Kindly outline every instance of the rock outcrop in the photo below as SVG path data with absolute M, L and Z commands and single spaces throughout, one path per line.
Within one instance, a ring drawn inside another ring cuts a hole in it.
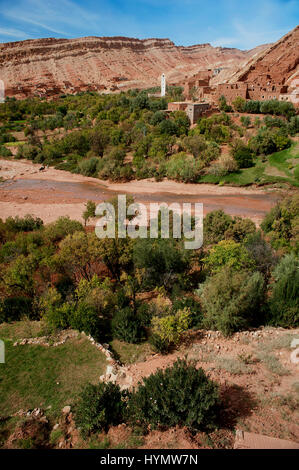
M 74 39 L 59 39 L 49 38 L 6 43 L 0 44 L 0 79 L 4 80 L 6 96 L 14 96 L 20 98 L 28 96 L 53 96 L 65 93 L 74 93 L 82 91 L 93 90 L 108 92 L 128 89 L 136 87 L 145 88 L 159 85 L 160 75 L 165 71 L 168 83 L 176 84 L 182 83 L 200 70 L 214 69 L 223 70 L 230 74 L 255 54 L 256 50 L 246 51 L 241 51 L 237 49 L 213 47 L 209 44 L 196 45 L 187 47 L 177 46 L 168 39 L 148 39 L 142 40 L 123 37 L 85 37 Z
M 268 46 L 267 48 L 252 56 L 244 67 L 240 67 L 227 81 L 228 83 L 245 82 L 253 84 L 257 84 L 265 82 L 270 82 L 285 85 L 291 85 L 296 78 L 299 79 L 299 26 L 288 33 L 275 43 Z

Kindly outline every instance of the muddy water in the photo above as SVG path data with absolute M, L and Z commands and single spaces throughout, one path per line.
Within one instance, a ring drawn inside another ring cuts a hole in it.
M 131 194 L 137 202 L 142 202 L 146 204 L 153 202 L 179 203 L 188 202 L 192 203 L 199 202 L 203 203 L 204 209 L 204 213 L 217 209 L 222 209 L 229 214 L 249 217 L 255 219 L 261 219 L 275 204 L 279 198 L 279 194 L 272 192 L 261 192 L 261 194 L 239 194 L 236 187 L 236 193 L 222 194 L 217 194 L 205 193 L 204 185 L 199 185 L 197 195 L 183 194 L 176 194 L 172 192 L 138 193 L 122 191 L 115 191 L 108 189 L 100 183 L 96 182 L 67 182 L 50 180 L 28 179 L 17 179 L 4 182 L 0 184 L 0 189 L 8 192 L 12 191 L 20 195 L 30 194 L 30 201 L 37 204 L 42 201 L 57 204 L 69 202 L 78 203 L 82 203 L 91 200 L 98 202 L 108 199 L 118 194 Z

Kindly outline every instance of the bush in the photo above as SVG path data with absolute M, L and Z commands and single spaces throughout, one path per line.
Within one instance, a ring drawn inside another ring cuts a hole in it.
M 66 237 L 66 236 L 78 231 L 85 231 L 82 225 L 79 221 L 72 220 L 67 216 L 60 216 L 56 221 L 52 223 L 47 225 L 44 232 L 45 239 L 53 242 L 57 242 L 61 240 Z
M 275 249 L 282 248 L 289 251 L 294 250 L 297 254 L 299 250 L 299 194 L 296 193 L 292 196 L 287 197 L 279 202 L 265 217 L 261 225 L 262 230 L 269 236 L 272 245 Z
M 152 319 L 152 331 L 154 338 L 152 344 L 158 349 L 161 345 L 161 352 L 167 352 L 171 347 L 179 344 L 182 334 L 190 327 L 191 323 L 191 312 L 189 308 L 185 307 L 185 308 L 177 310 L 175 313 L 171 313 L 160 317 L 155 315 Z
M 221 270 L 225 266 L 237 271 L 244 269 L 249 269 L 253 268 L 254 264 L 253 260 L 244 246 L 238 243 L 233 240 L 223 240 L 216 245 L 212 247 L 208 254 L 203 260 L 208 267 L 212 272 L 216 272 Z
M 9 297 L 4 299 L 0 304 L 0 323 L 7 322 L 22 320 L 21 319 L 26 316 L 32 319 L 32 300 L 25 297 L 20 296 L 18 297 Z
M 189 250 L 184 250 L 181 244 L 177 243 L 172 239 L 137 239 L 134 245 L 133 259 L 136 268 L 143 270 L 143 283 L 146 288 L 153 288 L 159 286 L 163 286 L 167 289 L 170 289 L 178 279 L 179 274 L 184 272 L 188 267 L 188 262 Z
M 204 314 L 203 325 L 208 328 L 222 331 L 224 335 L 228 336 L 235 332 L 263 322 L 259 319 L 260 309 L 264 296 L 264 280 L 262 275 L 257 272 L 250 274 L 246 272 L 235 272 L 228 268 L 225 268 L 205 282 L 197 292 L 201 297 Z
M 299 259 L 294 254 L 290 254 L 281 259 L 273 272 L 274 282 L 269 303 L 270 307 L 271 316 L 269 320 L 270 324 L 287 328 L 293 328 L 299 326 Z
M 211 165 L 208 171 L 209 174 L 212 174 L 217 176 L 220 177 L 226 176 L 227 174 L 232 173 L 237 171 L 239 167 L 235 159 L 228 155 L 222 155 L 218 160 Z
M 115 315 L 112 320 L 112 336 L 128 343 L 139 343 L 144 335 L 144 330 L 141 324 L 140 319 L 133 311 L 130 307 L 126 307 L 126 308 L 119 310 Z
M 96 339 L 100 340 L 102 335 L 101 322 L 99 315 L 97 311 L 93 306 L 89 305 L 85 302 L 80 302 L 77 306 L 73 311 L 70 320 L 70 326 L 73 328 L 78 330 L 82 332 L 83 330 L 87 334 L 89 334 Z
M 5 158 L 9 157 L 13 155 L 11 151 L 9 151 L 11 150 L 2 145 L 0 145 L 0 156 Z
M 217 210 L 209 212 L 205 217 L 203 225 L 204 231 L 204 244 L 217 243 L 225 238 L 224 235 L 227 230 L 228 230 L 232 223 L 232 217 L 225 213 L 221 210 Z
M 176 180 L 182 182 L 196 182 L 200 176 L 200 172 L 203 168 L 203 164 L 198 160 L 196 160 L 193 156 L 187 155 L 183 152 L 172 155 L 166 165 L 166 174 L 168 178 Z
M 177 295 L 173 301 L 172 308 L 172 312 L 176 312 L 185 308 L 188 308 L 191 312 L 190 323 L 190 327 L 199 327 L 201 323 L 202 319 L 202 311 L 200 303 L 197 301 L 192 297 L 186 297 L 178 298 L 178 296 Z
M 97 175 L 98 171 L 98 168 L 99 160 L 97 157 L 93 157 L 88 159 L 82 160 L 79 164 L 78 168 L 80 173 L 85 176 L 93 176 Z
M 81 392 L 78 404 L 75 411 L 75 420 L 77 427 L 79 427 L 83 437 L 87 437 L 90 433 L 95 432 L 106 431 L 110 425 L 117 425 L 123 421 L 124 406 L 123 397 L 124 396 L 120 390 L 119 386 L 111 383 L 99 383 L 98 385 L 88 384 Z
M 35 218 L 31 215 L 27 215 L 23 217 L 25 218 L 20 218 L 19 216 L 13 217 L 8 217 L 5 222 L 6 228 L 9 232 L 15 233 L 22 232 L 27 232 L 31 231 L 38 230 L 43 226 L 43 221 L 39 217 Z
M 235 151 L 233 155 L 235 160 L 237 163 L 239 168 L 248 168 L 253 166 L 254 165 L 253 158 L 253 154 L 251 150 L 247 147 L 245 145 L 243 148 L 239 148 Z
M 139 386 L 137 390 L 131 396 L 129 402 L 129 413 L 133 422 L 138 422 L 144 425 L 167 427 L 180 426 L 187 426 L 192 429 L 197 430 L 214 429 L 219 403 L 219 393 L 218 386 L 206 376 L 202 369 L 196 369 L 195 365 L 179 359 L 174 364 L 163 371 L 159 369 L 155 373 L 144 379 L 144 384 Z

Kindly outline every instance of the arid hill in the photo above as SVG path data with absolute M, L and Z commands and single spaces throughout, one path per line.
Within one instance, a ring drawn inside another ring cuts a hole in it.
M 220 68 L 229 75 L 256 54 L 256 49 L 249 51 L 242 51 L 237 49 L 213 47 L 209 44 L 196 45 L 187 47 L 177 46 L 168 39 L 148 39 L 142 40 L 123 37 L 87 37 L 75 39 L 57 39 L 49 38 L 0 44 L 0 77 L 4 82 L 7 96 L 21 97 L 34 95 L 41 96 L 51 96 L 63 93 L 73 93 L 78 91 L 93 90 L 112 91 L 137 87 L 144 88 L 158 85 L 161 73 L 166 72 L 168 83 L 183 83 L 188 78 L 201 70 Z
M 227 81 L 230 83 L 242 82 L 253 83 L 258 83 L 264 80 L 279 84 L 278 83 L 291 85 L 294 79 L 299 79 L 299 26 L 288 33 L 275 43 L 270 45 L 259 53 L 251 57 L 245 67 L 240 67 Z

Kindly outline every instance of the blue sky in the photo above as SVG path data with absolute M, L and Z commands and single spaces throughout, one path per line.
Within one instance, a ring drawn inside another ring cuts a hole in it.
M 152 37 L 169 38 L 179 45 L 189 45 L 210 42 L 213 46 L 234 47 L 249 49 L 261 44 L 275 41 L 299 24 L 299 0 L 249 0 L 247 5 L 244 0 L 52 0 L 0 0 L 0 42 L 5 42 L 44 37 L 64 37 L 71 38 L 85 36 L 124 36 L 142 38 Z

